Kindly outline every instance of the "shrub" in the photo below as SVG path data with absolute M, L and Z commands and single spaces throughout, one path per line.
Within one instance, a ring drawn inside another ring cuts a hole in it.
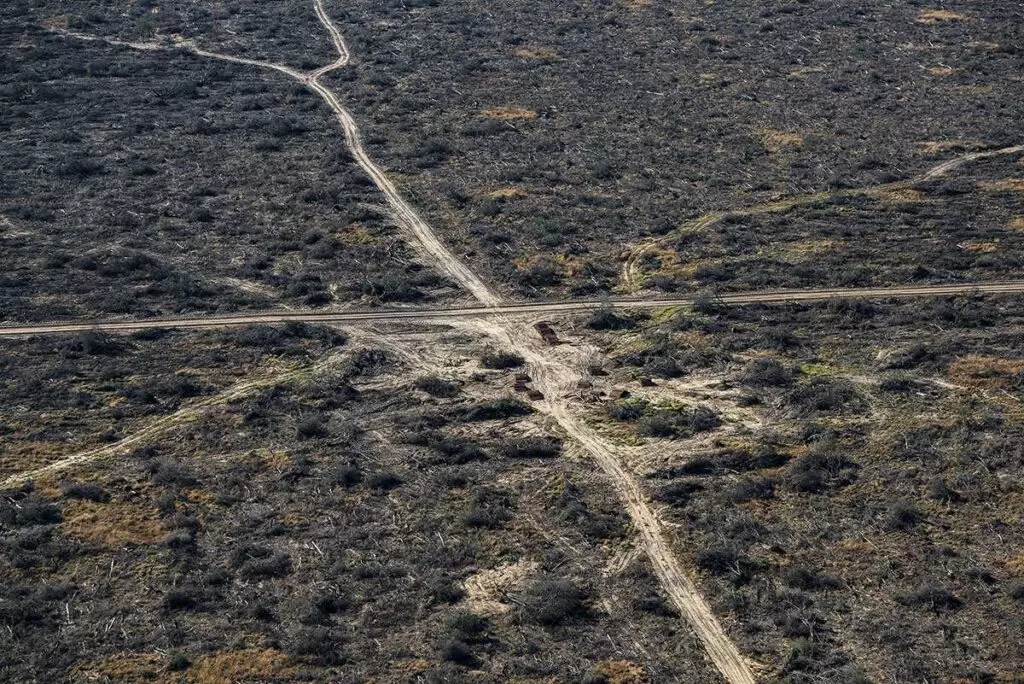
M 522 612 L 528 620 L 546 626 L 551 626 L 563 624 L 574 618 L 583 617 L 587 612 L 585 602 L 588 594 L 567 579 L 550 577 L 543 577 L 532 583 L 527 589 L 522 598 Z
M 888 531 L 901 530 L 905 531 L 914 527 L 923 517 L 919 510 L 908 503 L 903 501 L 898 501 L 891 506 L 883 522 L 883 527 Z
M 337 645 L 339 639 L 335 638 L 329 629 L 322 627 L 310 627 L 301 629 L 297 632 L 291 641 L 289 650 L 294 655 L 306 657 L 321 665 L 337 665 L 343 662 L 343 657 Z
M 963 502 L 963 497 L 943 480 L 939 479 L 934 479 L 929 483 L 928 490 L 929 497 L 933 499 L 948 504 Z
M 730 545 L 711 547 L 698 553 L 695 558 L 697 567 L 714 575 L 726 577 L 736 586 L 747 583 L 754 576 L 755 564 L 741 553 L 737 548 Z
M 962 601 L 951 592 L 946 589 L 932 585 L 925 585 L 913 593 L 901 597 L 901 601 L 908 605 L 926 606 L 937 612 L 944 610 L 956 610 L 963 605 Z
M 464 640 L 471 643 L 475 641 L 482 641 L 486 639 L 486 635 L 490 625 L 489 621 L 486 617 L 478 615 L 468 611 L 461 610 L 454 613 L 447 621 L 447 628 Z
M 783 580 L 786 585 L 792 588 L 807 591 L 826 590 L 839 588 L 841 585 L 841 581 L 833 576 L 820 574 L 812 570 L 800 567 L 791 567 L 787 568 L 783 575 Z
M 679 618 L 679 613 L 673 606 L 669 605 L 665 598 L 659 595 L 655 595 L 637 599 L 634 603 L 634 609 L 663 617 L 674 618 Z
M 71 498 L 87 500 L 95 502 L 109 502 L 110 496 L 101 486 L 91 483 L 82 483 L 69 481 L 65 481 L 60 484 L 61 494 L 66 498 Z
M 200 606 L 204 598 L 202 590 L 196 587 L 188 586 L 190 587 L 181 587 L 172 589 L 165 594 L 161 603 L 163 609 L 167 611 L 189 610 Z
M 521 356 L 512 352 L 500 351 L 492 351 L 484 354 L 481 360 L 481 366 L 488 369 L 501 370 L 519 367 L 525 363 L 525 359 Z
M 402 479 L 394 473 L 390 472 L 375 473 L 367 479 L 367 485 L 373 489 L 382 492 L 397 488 L 403 483 Z
M 631 422 L 642 418 L 650 405 L 644 400 L 638 400 L 634 399 L 614 402 L 609 405 L 607 410 L 609 417 L 615 420 Z
M 463 519 L 464 524 L 468 527 L 475 528 L 483 528 L 492 529 L 500 527 L 509 517 L 509 512 L 505 507 L 498 505 L 492 505 L 488 506 L 476 502 Z
M 495 400 L 482 402 L 461 410 L 458 415 L 462 421 L 484 421 L 526 416 L 533 413 L 533 409 L 528 405 L 516 399 L 510 398 L 503 398 Z
M 441 398 L 451 398 L 457 396 L 461 390 L 461 388 L 458 382 L 443 379 L 437 377 L 429 376 L 419 378 L 414 382 L 414 386 L 418 389 L 434 397 Z
M 329 482 L 334 485 L 338 485 L 350 488 L 361 482 L 363 475 L 359 465 L 353 462 L 350 462 L 336 467 L 329 476 Z
M 632 329 L 637 326 L 637 322 L 634 318 L 618 314 L 611 309 L 603 307 L 594 313 L 587 322 L 586 326 L 594 330 L 623 330 Z
M 238 570 L 240 576 L 247 579 L 252 579 L 266 577 L 280 577 L 289 573 L 291 569 L 291 562 L 289 554 L 284 553 L 273 553 L 267 557 L 251 558 L 243 562 Z
M 693 494 L 703 490 L 704 486 L 696 482 L 686 481 L 681 481 L 665 486 L 655 493 L 654 500 L 681 507 L 688 504 Z
M 803 412 L 836 412 L 855 411 L 860 409 L 862 404 L 860 397 L 848 382 L 821 377 L 814 377 L 807 383 L 794 389 L 787 397 L 787 401 L 796 405 Z
M 442 659 L 446 661 L 469 667 L 475 666 L 478 662 L 471 649 L 465 642 L 457 639 L 447 639 L 442 642 L 440 650 Z
M 754 386 L 784 386 L 793 383 L 793 372 L 775 359 L 769 358 L 759 358 L 750 363 L 744 370 L 741 380 L 746 384 Z
M 739 503 L 752 500 L 764 500 L 773 498 L 775 493 L 774 486 L 774 480 L 766 477 L 755 477 L 757 478 L 744 479 L 732 486 L 727 493 L 727 498 L 734 503 Z
M 303 440 L 329 436 L 329 431 L 324 417 L 320 415 L 310 415 L 300 419 L 296 426 L 296 433 L 298 438 Z
M 561 440 L 547 438 L 529 437 L 525 437 L 506 440 L 499 445 L 498 450 L 501 455 L 510 458 L 549 458 L 556 457 L 561 454 L 562 444 Z
M 850 471 L 859 466 L 844 457 L 827 450 L 827 445 L 823 445 L 818 449 L 791 461 L 786 471 L 785 478 L 791 488 L 800 492 L 818 493 L 831 486 L 842 486 L 850 483 L 853 478 Z

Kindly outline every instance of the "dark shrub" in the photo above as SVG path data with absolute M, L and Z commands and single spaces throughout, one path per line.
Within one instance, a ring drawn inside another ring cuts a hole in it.
M 281 577 L 289 573 L 291 569 L 290 555 L 284 553 L 274 553 L 268 557 L 262 558 L 252 558 L 242 563 L 238 571 L 240 576 L 247 579 L 253 579 L 265 577 Z
M 727 494 L 727 498 L 734 503 L 739 503 L 752 500 L 764 500 L 773 498 L 775 493 L 774 486 L 774 480 L 766 477 L 757 477 L 753 478 L 741 480 L 730 488 Z
M 522 597 L 522 612 L 528 620 L 546 626 L 563 624 L 574 618 L 582 617 L 587 613 L 585 603 L 587 594 L 567 579 L 548 577 L 544 577 L 531 584 Z
M 402 479 L 394 473 L 390 472 L 384 472 L 382 473 L 377 473 L 367 478 L 367 485 L 373 489 L 382 492 L 397 488 L 403 483 Z
M 482 402 L 463 409 L 458 414 L 460 419 L 464 421 L 482 421 L 502 419 L 525 416 L 533 413 L 533 409 L 528 405 L 514 398 L 502 398 L 495 400 Z
M 672 606 L 661 596 L 657 595 L 653 595 L 638 599 L 634 602 L 634 609 L 663 617 L 674 618 L 679 618 L 679 612 Z
M 460 640 L 451 638 L 443 641 L 440 648 L 441 656 L 443 660 L 468 667 L 474 667 L 478 662 L 471 649 L 466 643 Z
M 940 479 L 934 479 L 929 483 L 928 490 L 929 497 L 933 499 L 948 504 L 963 502 L 963 498 L 958 492 L 953 489 L 944 481 Z
M 745 369 L 742 376 L 742 381 L 748 385 L 757 386 L 784 386 L 793 383 L 793 372 L 775 359 L 769 358 L 759 358 L 750 363 Z
M 686 481 L 680 481 L 668 485 L 655 492 L 654 499 L 658 501 L 681 507 L 688 504 L 693 494 L 703 490 L 704 486 L 696 482 Z
M 164 596 L 161 604 L 164 610 L 170 611 L 187 610 L 196 608 L 200 606 L 204 598 L 202 590 L 196 587 L 189 586 L 171 589 Z
M 329 431 L 327 427 L 325 418 L 320 415 L 310 415 L 300 419 L 296 426 L 296 433 L 299 439 L 311 439 L 329 436 Z
M 839 588 L 842 585 L 840 580 L 832 576 L 820 574 L 812 570 L 800 567 L 791 567 L 787 568 L 783 575 L 783 580 L 786 585 L 792 588 L 807 591 L 826 590 Z
M 322 627 L 311 627 L 301 629 L 296 633 L 291 642 L 289 650 L 292 654 L 305 657 L 321 665 L 338 665 L 344 660 L 338 646 L 340 639 L 336 638 L 329 629 Z
M 447 621 L 447 626 L 449 630 L 456 634 L 459 638 L 471 643 L 485 640 L 490 624 L 487 618 L 468 611 L 461 610 L 454 613 Z
M 729 545 L 712 547 L 696 554 L 695 561 L 698 567 L 716 576 L 726 577 L 735 585 L 741 585 L 750 581 L 756 568 L 755 564 L 741 553 L 736 547 Z
M 83 483 L 68 481 L 63 481 L 60 485 L 62 495 L 66 498 L 82 499 L 97 502 L 108 502 L 110 499 L 110 495 L 98 485 L 91 483 Z
M 488 506 L 476 502 L 464 518 L 463 521 L 467 527 L 493 529 L 500 527 L 509 517 L 509 513 L 507 509 L 500 505 L 492 505 Z
M 349 462 L 338 466 L 331 472 L 328 479 L 331 484 L 338 485 L 350 488 L 356 485 L 362 480 L 363 475 L 359 465 L 353 462 Z
M 504 440 L 497 449 L 502 456 L 510 458 L 549 458 L 556 457 L 561 454 L 562 444 L 561 440 L 547 438 L 527 437 Z
M 668 357 L 652 358 L 644 364 L 643 370 L 647 376 L 665 379 L 676 378 L 683 376 L 683 371 L 675 359 Z
M 498 351 L 492 351 L 485 354 L 481 359 L 481 366 L 485 368 L 499 370 L 520 367 L 525 363 L 525 359 L 521 356 L 512 352 Z
M 889 531 L 901 530 L 905 531 L 914 527 L 923 517 L 919 510 L 908 503 L 903 501 L 898 501 L 891 506 L 883 522 L 883 527 Z
M 416 388 L 432 396 L 439 398 L 451 398 L 457 396 L 461 390 L 461 388 L 458 382 L 447 380 L 440 378 L 431 376 L 418 378 L 413 384 Z
M 484 460 L 488 457 L 481 447 L 474 442 L 466 438 L 446 435 L 437 431 L 425 431 L 412 434 L 406 437 L 406 441 L 411 444 L 421 445 L 429 447 L 444 457 L 443 462 L 459 465 L 479 460 Z
M 862 409 L 862 399 L 848 382 L 821 377 L 814 377 L 809 382 L 794 389 L 787 397 L 788 402 L 797 406 L 801 412 L 853 412 Z
M 823 491 L 827 487 L 843 486 L 852 482 L 853 478 L 851 471 L 859 466 L 839 455 L 827 450 L 829 445 L 821 445 L 820 448 L 790 462 L 784 478 L 791 488 L 797 491 L 815 493 Z
M 636 328 L 637 323 L 634 318 L 618 314 L 610 308 L 602 308 L 593 314 L 587 322 L 587 327 L 596 330 L 624 330 Z
M 610 404 L 607 409 L 609 417 L 615 420 L 632 422 L 642 418 L 649 406 L 645 400 L 630 400 L 618 401 Z
M 926 606 L 937 612 L 941 610 L 956 610 L 963 605 L 962 601 L 951 592 L 943 588 L 930 585 L 926 585 L 913 593 L 902 597 L 901 601 L 906 604 L 911 605 Z

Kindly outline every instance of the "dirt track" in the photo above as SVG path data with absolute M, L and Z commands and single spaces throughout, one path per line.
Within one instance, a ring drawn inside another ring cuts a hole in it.
M 541 316 L 560 313 L 593 311 L 607 306 L 624 309 L 649 309 L 692 305 L 699 295 L 687 295 L 678 297 L 642 299 L 618 298 L 502 304 L 492 306 L 449 308 L 384 309 L 353 311 L 328 311 L 274 310 L 222 315 L 132 320 L 102 320 L 14 325 L 0 325 L 0 337 L 77 333 L 91 330 L 118 333 L 157 328 L 180 329 L 210 329 L 236 327 L 254 324 L 273 324 L 291 322 L 356 325 L 363 323 L 395 321 L 448 323 L 467 318 L 522 316 Z M 945 296 L 974 292 L 999 294 L 1024 292 L 1024 281 L 893 287 L 801 290 L 773 290 L 719 295 L 715 300 L 728 305 L 817 301 L 830 299 L 903 298 Z
M 874 186 L 813 193 L 806 195 L 794 196 L 736 209 L 713 212 L 681 226 L 680 230 L 696 233 L 702 232 L 714 225 L 730 217 L 753 216 L 787 211 L 801 205 L 843 197 L 863 195 L 868 196 L 912 188 L 914 184 L 940 177 L 968 163 L 982 159 L 1024 152 L 1024 144 L 970 153 L 943 162 L 915 177 Z M 650 250 L 667 244 L 675 233 L 652 239 L 631 247 L 620 274 L 619 291 L 634 292 L 642 287 L 640 261 Z

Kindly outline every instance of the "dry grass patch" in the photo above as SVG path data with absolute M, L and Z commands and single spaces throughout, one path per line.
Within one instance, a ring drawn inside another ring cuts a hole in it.
M 965 241 L 957 245 L 957 247 L 963 250 L 976 253 L 991 253 L 996 252 L 999 248 L 999 243 L 991 241 Z
M 166 535 L 156 509 L 148 506 L 121 502 L 102 503 L 75 500 L 66 502 L 63 507 L 63 520 L 61 527 L 65 535 L 114 547 L 130 544 L 151 544 L 161 541 Z
M 925 201 L 925 195 L 923 192 L 909 188 L 901 188 L 897 189 L 887 189 L 871 191 L 866 194 L 885 202 L 900 204 L 908 204 L 919 203 Z
M 978 187 L 989 192 L 1024 192 L 1024 178 L 1008 178 L 991 181 L 982 181 L 978 183 Z
M 514 52 L 515 56 L 522 59 L 535 60 L 547 60 L 552 61 L 561 58 L 556 51 L 550 48 L 542 48 L 527 48 L 519 49 Z
M 928 155 L 933 155 L 948 152 L 962 152 L 980 149 L 985 146 L 983 142 L 974 140 L 952 140 L 948 141 L 923 141 L 916 143 L 921 152 Z
M 1012 359 L 974 355 L 970 355 L 958 359 L 949 364 L 946 374 L 956 383 L 971 387 L 997 389 L 1012 386 L 1024 369 L 1024 359 Z
M 961 13 L 950 10 L 942 9 L 929 9 L 921 12 L 915 20 L 919 23 L 924 23 L 928 24 L 948 22 L 967 21 L 968 17 Z
M 167 684 L 178 682 L 180 678 L 167 671 L 166 665 L 167 657 L 156 653 L 131 653 L 116 655 L 100 660 L 79 665 L 74 668 L 72 681 L 117 682 L 121 684 L 134 684 L 144 682 L 148 684 Z
M 799 148 L 804 143 L 804 137 L 796 133 L 789 132 L 768 128 L 762 128 L 757 132 L 757 136 L 764 148 L 769 152 L 776 153 L 784 149 L 792 149 Z
M 595 673 L 604 677 L 608 684 L 644 684 L 650 681 L 643 666 L 637 663 L 621 660 L 605 660 L 597 663 L 594 669 Z
M 519 188 L 508 187 L 506 188 L 502 188 L 485 193 L 485 197 L 497 200 L 506 200 L 510 199 L 523 198 L 529 196 L 526 191 Z
M 491 119 L 506 120 L 533 120 L 538 118 L 538 113 L 530 109 L 515 107 L 502 107 L 488 109 L 481 112 L 481 116 Z
M 226 682 L 250 682 L 291 681 L 295 669 L 288 665 L 288 657 L 283 653 L 274 649 L 250 649 L 217 653 L 201 658 L 189 669 L 187 681 L 197 684 L 218 684 Z

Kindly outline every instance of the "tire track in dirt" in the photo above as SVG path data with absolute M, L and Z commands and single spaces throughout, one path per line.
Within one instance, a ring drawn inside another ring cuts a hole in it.
M 242 313 L 179 318 L 157 318 L 130 320 L 53 321 L 42 323 L 0 325 L 0 338 L 50 334 L 66 334 L 90 331 L 122 333 L 148 329 L 205 329 L 238 327 L 247 325 L 295 322 L 354 325 L 388 322 L 435 322 L 443 324 L 466 318 L 482 318 L 529 314 L 534 315 L 595 311 L 608 306 L 625 309 L 648 309 L 692 306 L 700 295 L 688 295 L 679 297 L 646 299 L 620 298 L 501 304 L 497 306 L 452 308 L 419 308 L 343 311 L 320 311 L 277 309 Z M 903 287 L 839 288 L 804 290 L 775 290 L 719 294 L 715 300 L 724 305 L 768 304 L 833 299 L 858 299 L 921 298 L 973 293 L 1001 294 L 1024 292 L 1024 281 L 1004 281 Z
M 1024 144 L 966 154 L 941 163 L 913 178 L 872 186 L 820 192 L 790 197 L 736 209 L 716 211 L 689 222 L 665 236 L 653 239 L 632 247 L 620 274 L 619 290 L 626 292 L 633 292 L 640 288 L 642 274 L 639 262 L 652 250 L 665 245 L 683 229 L 694 232 L 702 231 L 730 217 L 753 216 L 784 211 L 813 202 L 860 195 L 873 195 L 909 189 L 916 183 L 935 179 L 945 175 L 968 163 L 983 159 L 1024 152 Z
M 45 475 L 64 471 L 124 452 L 135 446 L 143 444 L 189 421 L 199 417 L 208 409 L 246 396 L 260 389 L 281 383 L 301 375 L 310 369 L 298 369 L 258 380 L 239 383 L 214 396 L 188 405 L 168 415 L 157 419 L 130 435 L 113 444 L 80 452 L 60 459 L 50 464 L 12 475 L 0 481 L 0 488 L 10 488 Z

